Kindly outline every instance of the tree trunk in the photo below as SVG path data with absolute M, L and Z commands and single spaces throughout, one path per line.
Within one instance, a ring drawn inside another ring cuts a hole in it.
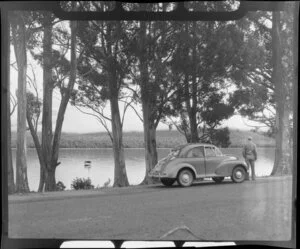
M 188 127 L 189 132 L 187 134 L 186 139 L 188 143 L 193 143 L 198 142 L 198 133 L 196 115 L 196 110 L 194 104 L 194 95 L 195 95 L 193 87 L 192 88 L 192 92 L 190 95 L 189 84 L 189 76 L 186 72 L 185 77 L 184 83 L 185 91 L 185 100 L 187 111 L 188 116 L 189 120 Z M 192 95 L 192 101 L 193 99 L 192 106 L 190 101 Z
M 129 186 L 126 170 L 125 160 L 125 156 L 123 143 L 122 124 L 120 116 L 119 103 L 118 105 L 119 90 L 117 78 L 117 74 L 115 60 L 112 55 L 108 60 L 109 76 L 109 97 L 111 109 L 111 118 L 112 130 L 113 142 L 114 164 L 114 182 L 113 187 L 120 187 Z M 108 54 L 112 54 L 112 51 L 110 50 Z M 109 50 L 111 48 L 109 44 Z
M 157 163 L 158 159 L 157 160 L 156 139 L 156 128 L 154 119 L 151 117 L 153 110 L 157 107 L 153 106 L 154 101 L 155 102 L 153 94 L 151 90 L 151 86 L 149 82 L 148 64 L 146 56 L 147 56 L 146 43 L 146 31 L 147 27 L 145 22 L 141 22 L 140 35 L 139 53 L 139 57 L 140 65 L 139 65 L 141 77 L 140 83 L 141 93 L 142 108 L 143 114 L 144 141 L 145 151 L 145 161 L 146 167 L 145 172 L 145 176 L 141 184 L 151 184 L 155 182 L 152 178 L 148 177 L 148 174 L 154 167 Z
M 292 173 L 295 177 L 297 174 L 297 158 L 298 150 L 297 145 L 298 135 L 297 137 L 298 132 L 297 127 L 298 129 L 298 89 L 299 91 L 298 82 L 299 82 L 298 77 L 298 71 L 299 73 L 298 64 L 298 60 L 299 52 L 298 48 L 299 44 L 299 9 L 300 3 L 295 1 L 293 8 L 293 37 L 292 44 L 293 44 L 292 48 L 293 74 L 292 80 L 291 107 L 291 113 L 293 116 L 293 125 L 290 129 L 290 147 L 292 155 L 290 158 L 290 164 L 292 169 Z
M 40 162 L 40 177 L 38 189 L 38 192 L 43 192 L 44 190 L 45 182 L 46 178 L 45 173 L 46 175 L 45 169 L 46 167 L 45 162 L 44 160 L 42 165 Z
M 11 194 L 15 192 L 14 174 L 12 157 L 11 140 L 11 119 L 9 114 L 10 108 L 10 102 L 9 91 L 8 92 L 8 106 L 7 119 L 8 117 L 7 124 L 7 143 L 8 155 L 7 159 L 8 167 L 8 194 Z M 8 88 L 9 89 L 9 85 Z
M 37 135 L 37 132 L 32 123 L 31 117 L 30 116 L 28 111 L 27 113 L 27 123 L 31 134 L 33 139 L 38 157 L 40 165 L 40 180 L 38 190 L 38 192 L 43 192 L 44 188 L 45 176 L 45 171 L 44 169 L 46 168 L 45 161 L 43 157 L 42 149 L 40 144 L 39 139 Z
M 114 182 L 113 186 L 116 187 L 121 187 L 128 186 L 129 184 L 126 171 L 125 158 L 123 143 L 122 138 L 122 128 L 119 109 L 118 102 L 118 97 L 113 94 L 111 95 L 110 101 L 112 117 L 112 126 L 113 142 L 114 162 L 115 166 L 114 171 Z
M 197 82 L 196 78 L 197 74 L 197 53 L 196 48 L 197 44 L 196 31 L 196 24 L 194 21 L 192 26 L 193 30 L 193 41 L 192 54 L 193 68 L 192 75 L 191 98 L 192 104 L 190 108 L 189 115 L 190 124 L 191 136 L 191 142 L 194 143 L 199 142 L 198 128 L 197 123 L 197 116 L 196 118 L 197 112 Z
M 10 76 L 9 78 L 10 72 L 10 50 L 8 47 L 8 57 L 7 55 L 8 61 L 7 65 L 8 63 L 7 86 L 7 146 L 8 154 L 7 158 L 8 168 L 7 166 L 8 172 L 8 194 L 11 194 L 15 192 L 14 174 L 13 165 L 12 155 L 11 142 L 11 124 L 10 105 Z
M 42 140 L 41 144 L 44 163 L 40 165 L 40 179 L 39 190 L 43 189 L 45 186 L 45 191 L 47 191 L 45 184 L 49 187 L 49 183 L 46 184 L 48 180 L 47 176 L 52 174 L 48 174 L 48 171 L 51 171 L 52 167 L 51 157 L 52 153 L 52 139 L 53 135 L 52 126 L 52 101 L 53 91 L 52 68 L 51 58 L 52 56 L 52 34 L 51 13 L 45 13 L 43 23 L 44 27 L 43 48 L 43 101 L 42 124 Z
M 282 74 L 283 76 L 283 71 L 281 63 L 282 55 L 282 49 L 280 39 L 280 12 L 273 12 L 272 42 L 273 58 L 273 70 L 272 79 L 274 83 L 275 87 L 276 114 L 276 126 L 275 130 L 276 132 L 275 136 L 276 140 L 275 157 L 274 165 L 272 170 L 271 175 L 282 175 L 291 173 L 291 167 L 288 159 L 291 152 L 289 148 L 288 138 L 289 136 L 289 115 L 288 108 L 286 103 L 287 99 L 287 91 Z
M 16 165 L 16 192 L 29 192 L 27 173 L 26 136 L 26 85 L 27 63 L 26 48 L 25 25 L 21 18 L 16 18 L 16 20 L 12 22 L 12 30 L 14 42 L 14 47 L 18 70 L 18 85 L 17 96 L 18 100 L 17 123 L 17 142 Z
M 282 175 L 291 174 L 291 167 L 289 158 L 291 157 L 292 150 L 289 145 L 289 140 L 285 138 L 289 137 L 289 121 L 288 116 L 289 112 L 288 111 L 286 107 L 285 109 L 285 104 L 280 104 L 283 106 L 278 106 L 276 109 L 276 129 L 275 127 L 276 132 L 275 137 L 276 141 L 275 154 L 275 159 L 272 172 L 271 171 L 271 175 Z
M 61 163 L 58 162 L 59 154 L 59 146 L 61 137 L 61 133 L 64 119 L 64 117 L 71 94 L 74 87 L 76 76 L 77 61 L 76 56 L 76 38 L 77 22 L 73 20 L 70 24 L 71 32 L 71 61 L 70 76 L 68 86 L 62 90 L 63 94 L 59 108 L 56 123 L 55 130 L 52 143 L 51 168 L 47 169 L 46 176 L 46 184 L 45 191 L 55 191 L 56 189 L 55 175 L 56 167 Z
M 198 131 L 197 125 L 196 112 L 194 107 L 192 107 L 189 113 L 190 129 L 191 133 L 190 134 L 190 141 L 191 143 L 195 143 L 199 142 Z
M 46 180 L 45 183 L 45 190 L 46 192 L 51 191 L 55 191 L 56 189 L 56 184 L 55 173 L 56 167 L 53 163 L 53 165 L 51 165 L 51 168 L 46 170 L 45 175 Z
M 148 174 L 154 167 L 157 164 L 158 160 L 156 145 L 156 128 L 153 121 L 150 118 L 151 110 L 150 105 L 148 105 L 144 100 L 142 105 L 143 109 L 143 117 L 144 123 L 143 121 L 144 133 L 145 155 L 145 164 L 146 162 L 145 176 L 141 184 L 152 184 L 156 182 L 157 182 L 148 176 Z

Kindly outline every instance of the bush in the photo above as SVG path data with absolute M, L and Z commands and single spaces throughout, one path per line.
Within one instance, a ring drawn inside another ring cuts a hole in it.
M 56 183 L 56 190 L 59 191 L 65 191 L 63 190 L 67 187 L 60 181 Z
M 219 147 L 225 148 L 229 147 L 231 143 L 230 138 L 230 132 L 228 128 L 226 126 L 225 128 L 216 130 L 213 135 L 212 138 L 212 143 Z
M 76 190 L 85 189 L 93 189 L 94 187 L 95 186 L 91 184 L 91 182 L 90 178 L 84 179 L 86 178 L 79 178 L 77 177 L 72 181 L 71 188 Z

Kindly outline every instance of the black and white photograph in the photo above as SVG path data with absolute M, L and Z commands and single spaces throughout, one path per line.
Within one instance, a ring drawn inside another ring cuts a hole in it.
M 162 241 L 203 242 L 265 241 L 295 243 L 295 203 L 297 155 L 298 40 L 299 3 L 295 1 L 279 2 L 264 2 L 262 9 L 247 1 L 249 9 L 234 17 L 242 5 L 242 1 L 226 0 L 222 1 L 193 1 L 173 2 L 63 1 L 57 2 L 62 11 L 56 13 L 45 3 L 31 9 L 23 1 L 22 8 L 8 3 L 1 5 L 1 11 L 6 10 L 6 27 L 2 26 L 1 45 L 7 59 L 2 59 L 1 93 L 2 103 L 1 114 L 2 186 L 6 201 L 7 239 L 111 240 L 130 241 Z M 109 12 L 122 8 L 119 20 L 107 17 Z M 180 18 L 180 8 L 187 18 Z M 126 13 L 133 13 L 133 18 L 127 18 Z

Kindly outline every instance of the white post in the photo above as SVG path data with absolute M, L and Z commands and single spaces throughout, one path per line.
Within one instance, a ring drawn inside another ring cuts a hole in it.
M 90 171 L 91 165 L 91 161 L 85 161 L 84 163 L 84 167 L 87 168 L 88 172 L 88 178 L 90 178 Z

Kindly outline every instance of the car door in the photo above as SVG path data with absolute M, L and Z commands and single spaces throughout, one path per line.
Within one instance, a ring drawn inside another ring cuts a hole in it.
M 216 154 L 215 147 L 213 146 L 205 146 L 205 174 L 208 175 L 214 175 L 217 167 L 224 159 L 225 158 L 221 155 L 222 156 Z
M 186 162 L 192 165 L 195 169 L 197 174 L 200 175 L 205 175 L 205 162 L 204 151 L 204 147 L 202 146 L 197 146 L 199 147 L 195 147 L 189 150 L 186 155 Z

